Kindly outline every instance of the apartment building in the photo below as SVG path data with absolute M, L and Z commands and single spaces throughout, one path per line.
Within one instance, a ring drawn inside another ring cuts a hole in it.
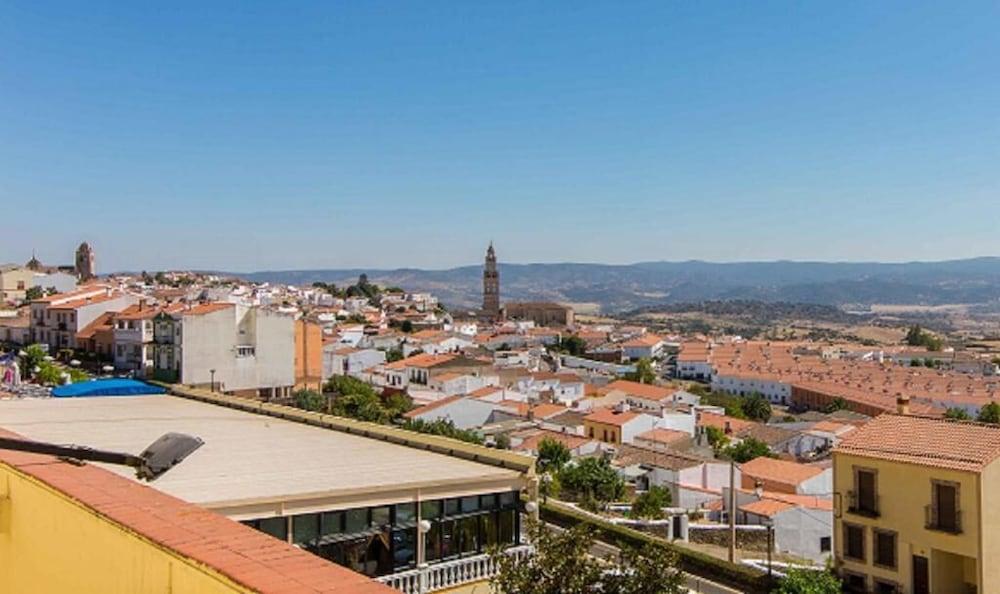
M 289 396 L 295 384 L 295 336 L 294 321 L 291 316 L 261 308 L 221 302 L 214 302 L 192 306 L 179 311 L 161 313 L 154 318 L 154 340 L 155 344 L 154 375 L 166 381 L 208 387 L 217 391 L 267 398 Z
M 859 592 L 952 593 L 1000 592 L 1000 528 L 1000 426 L 899 414 L 883 414 L 846 437 L 833 451 L 835 504 L 834 535 L 836 565 L 849 591 Z M 901 398 L 900 413 L 906 413 L 907 400 Z
M 183 306 L 173 305 L 162 308 L 151 305 L 144 299 L 140 299 L 138 303 L 112 315 L 111 323 L 113 336 L 113 349 L 114 365 L 117 370 L 131 371 L 140 377 L 151 377 L 154 366 L 154 319 L 161 312 L 180 311 Z
M 30 337 L 32 342 L 47 344 L 51 350 L 78 348 L 77 333 L 84 329 L 102 315 L 108 312 L 119 312 L 138 302 L 138 296 L 117 290 L 108 285 L 94 284 L 81 287 L 74 291 L 66 293 L 60 293 L 39 299 L 31 303 Z

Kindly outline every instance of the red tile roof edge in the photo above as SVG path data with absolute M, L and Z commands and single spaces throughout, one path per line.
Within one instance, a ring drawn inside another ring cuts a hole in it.
M 181 500 L 93 465 L 76 466 L 49 456 L 0 450 L 0 462 L 66 496 L 117 526 L 188 560 L 204 565 L 244 587 L 263 594 L 298 593 L 335 593 L 390 594 L 396 591 L 380 583 L 201 507 Z M 19 437 L 13 433 L 0 429 L 0 436 Z

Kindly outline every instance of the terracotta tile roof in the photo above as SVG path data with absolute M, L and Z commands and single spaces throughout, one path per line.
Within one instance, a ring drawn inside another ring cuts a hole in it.
M 386 369 L 406 369 L 411 367 L 420 368 L 429 368 L 455 359 L 456 355 L 421 353 L 394 362 L 386 365 Z
M 824 469 L 809 465 L 764 457 L 759 457 L 741 465 L 740 468 L 744 481 L 751 480 L 760 480 L 765 482 L 795 486 L 822 473 Z
M 407 418 L 415 418 L 451 403 L 461 400 L 464 397 L 460 395 L 454 395 L 443 398 L 413 409 L 403 414 L 403 416 Z
M 620 426 L 638 417 L 638 413 L 629 411 L 619 412 L 609 408 L 602 408 L 594 411 L 587 415 L 584 420 L 603 424 Z
M 633 338 L 623 343 L 622 346 L 628 348 L 635 348 L 652 347 L 663 342 L 662 338 L 654 334 L 646 334 L 639 337 Z
M 475 398 L 480 398 L 492 395 L 503 391 L 503 388 L 495 386 L 485 386 L 487 387 L 480 388 L 470 393 L 469 396 Z
M 757 501 L 739 506 L 739 510 L 759 516 L 772 517 L 777 514 L 784 511 L 795 508 L 792 504 L 769 499 L 762 499 Z
M 210 511 L 89 464 L 78 466 L 47 456 L 0 450 L 0 461 L 67 495 L 107 520 L 173 551 L 197 564 L 203 564 L 249 589 L 264 594 L 295 593 L 391 594 L 396 591 L 368 578 Z M 16 437 L 13 433 L 0 430 L 1 435 Z
M 684 441 L 691 437 L 687 432 L 663 428 L 657 428 L 646 432 L 636 435 L 636 439 L 641 439 L 658 443 L 668 444 L 680 442 Z
M 617 390 L 641 398 L 659 401 L 670 396 L 679 390 L 676 388 L 671 388 L 625 380 L 617 380 L 610 383 L 605 387 L 609 390 Z
M 753 422 L 704 411 L 697 412 L 697 424 L 699 427 L 712 426 L 725 430 L 727 423 L 732 433 L 735 433 L 747 429 L 754 424 Z
M 833 503 L 832 499 L 809 495 L 791 494 L 765 490 L 762 494 L 762 499 L 768 499 L 775 500 L 807 508 L 828 511 L 833 511 Z M 743 492 L 751 493 L 752 491 L 744 489 L 738 489 Z
M 916 416 L 905 416 L 888 413 L 875 418 L 864 426 L 846 436 L 834 452 L 898 462 L 976 472 L 980 472 L 1000 455 L 1000 426 Z
M 113 327 L 114 312 L 105 312 L 93 320 L 92 322 L 76 333 L 77 340 L 86 340 L 92 338 L 102 331 L 112 331 Z
M 694 456 L 677 452 L 654 450 L 625 444 L 620 446 L 614 463 L 620 467 L 624 467 L 639 464 L 672 470 L 678 470 L 693 467 L 707 462 L 707 460 Z
M 539 445 L 543 439 L 551 439 L 561 443 L 571 450 L 574 450 L 592 441 L 592 440 L 581 436 L 554 431 L 544 430 L 538 430 L 525 437 L 522 443 L 512 449 L 516 451 L 537 451 Z
M 203 315 L 217 312 L 236 306 L 232 303 L 224 302 L 212 302 L 208 303 L 199 304 L 183 310 L 178 313 L 185 316 Z
M 557 415 L 568 410 L 566 406 L 558 404 L 543 403 L 535 406 L 531 409 L 531 411 L 536 419 L 546 419 Z

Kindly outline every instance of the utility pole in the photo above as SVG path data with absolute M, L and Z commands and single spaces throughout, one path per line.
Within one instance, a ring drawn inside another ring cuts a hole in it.
M 728 557 L 730 563 L 736 563 L 736 525 L 735 521 L 736 511 L 735 478 L 735 463 L 732 459 L 730 462 L 730 480 L 729 503 L 729 536 L 730 534 Z

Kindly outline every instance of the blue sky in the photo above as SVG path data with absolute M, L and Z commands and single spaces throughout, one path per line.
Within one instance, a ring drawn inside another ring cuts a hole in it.
M 622 262 L 689 259 L 900 260 L 1000 255 L 1000 7 L 997 3 L 843 2 L 278 2 L 60 3 L 5 1 L 0 8 L 0 261 L 26 261 L 34 247 L 43 261 L 70 261 L 72 247 L 86 238 L 97 248 L 100 269 L 217 268 L 235 270 L 329 267 L 442 267 L 477 262 L 491 237 L 502 260 Z

